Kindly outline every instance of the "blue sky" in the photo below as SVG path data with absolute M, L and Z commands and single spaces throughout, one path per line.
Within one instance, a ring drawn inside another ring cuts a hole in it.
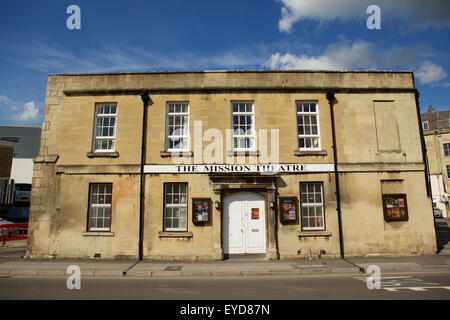
M 106 1 L 102 0 L 43 1 L 0 0 L 0 124 L 41 125 L 43 118 L 47 74 L 54 73 L 131 71 L 173 70 L 256 69 L 371 70 L 413 70 L 420 97 L 421 110 L 425 111 L 430 104 L 436 109 L 449 109 L 450 93 L 450 1 L 446 0 L 343 0 L 337 1 L 327 0 L 150 0 Z M 78 5 L 81 11 L 81 30 L 69 30 L 66 26 L 67 6 Z M 365 22 L 370 15 L 366 12 L 368 5 L 378 5 L 381 12 L 381 29 L 369 30 Z

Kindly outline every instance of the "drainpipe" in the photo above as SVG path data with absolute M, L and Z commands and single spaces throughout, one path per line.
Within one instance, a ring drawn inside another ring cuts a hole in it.
M 336 209 L 338 216 L 339 237 L 340 245 L 340 252 L 341 258 L 344 258 L 344 248 L 343 237 L 342 224 L 341 211 L 340 192 L 340 188 L 338 170 L 338 164 L 336 142 L 335 126 L 334 109 L 334 105 L 335 93 L 329 89 L 326 93 L 326 97 L 329 103 L 330 107 L 331 120 L 332 130 L 333 153 L 334 159 L 334 166 L 336 198 L 337 205 Z
M 146 153 L 146 141 L 147 119 L 147 105 L 150 99 L 148 92 L 141 93 L 141 97 L 143 104 L 143 110 L 142 129 L 141 152 L 140 175 L 140 198 L 139 221 L 139 260 L 143 260 L 143 244 L 144 214 L 143 210 L 144 206 L 144 192 L 145 194 L 144 185 L 144 165 Z

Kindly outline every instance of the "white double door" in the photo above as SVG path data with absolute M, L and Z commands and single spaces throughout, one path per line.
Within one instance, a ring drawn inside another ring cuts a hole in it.
M 224 247 L 223 249 L 225 254 L 266 253 L 265 210 L 265 204 L 264 197 L 255 193 L 242 192 L 244 193 L 237 193 L 227 196 L 224 201 L 224 214 L 223 218 L 224 234 Z

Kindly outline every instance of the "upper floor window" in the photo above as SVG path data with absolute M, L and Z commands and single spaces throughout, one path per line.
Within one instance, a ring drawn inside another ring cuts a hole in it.
M 319 118 L 317 102 L 313 102 L 297 101 L 296 104 L 297 126 L 298 142 L 298 147 L 300 151 L 305 150 L 320 150 Z
M 444 144 L 443 145 L 444 151 L 444 155 L 446 156 L 450 156 L 450 143 L 446 143 Z
M 429 125 L 428 121 L 423 121 L 422 124 L 423 130 L 429 130 Z
M 232 102 L 232 128 L 233 136 L 232 140 L 233 146 L 233 150 L 238 151 L 255 150 L 255 137 L 254 114 L 254 103 L 250 101 L 246 102 Z
M 166 138 L 166 150 L 170 152 L 189 151 L 189 106 L 187 102 L 171 102 L 167 104 L 167 122 L 166 129 L 167 127 Z
M 113 152 L 115 149 L 116 120 L 117 114 L 117 108 L 116 104 L 106 103 L 96 104 L 95 121 L 94 135 L 93 144 L 93 152 Z

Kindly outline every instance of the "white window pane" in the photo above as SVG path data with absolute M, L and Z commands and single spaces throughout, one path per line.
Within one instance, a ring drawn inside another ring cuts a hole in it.
M 179 220 L 179 228 L 186 229 L 187 227 L 187 219 L 182 217 Z
M 314 148 L 318 148 L 319 146 L 319 138 L 313 138 L 312 141 L 312 147 Z

